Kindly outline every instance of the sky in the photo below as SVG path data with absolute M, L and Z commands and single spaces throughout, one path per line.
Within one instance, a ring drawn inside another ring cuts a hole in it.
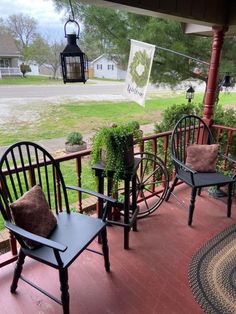
M 0 0 L 0 18 L 6 19 L 10 15 L 22 13 L 26 14 L 36 19 L 39 27 L 38 30 L 40 34 L 47 38 L 49 41 L 58 40 L 64 40 L 64 24 L 67 17 L 65 17 L 65 12 L 61 11 L 62 12 L 57 12 L 54 7 L 52 0 Z

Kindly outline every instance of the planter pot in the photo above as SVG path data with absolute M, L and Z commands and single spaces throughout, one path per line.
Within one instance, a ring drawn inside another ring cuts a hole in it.
M 87 149 L 87 143 L 83 142 L 84 143 L 79 145 L 75 144 L 77 145 L 72 145 L 67 142 L 65 144 L 65 148 L 66 152 L 71 153 L 81 151 Z
M 133 167 L 134 163 L 134 156 L 133 139 L 133 135 L 128 135 L 127 138 L 127 143 L 126 148 L 123 155 L 123 159 L 124 169 L 129 169 Z M 101 149 L 100 158 L 100 162 L 104 167 L 106 164 L 106 159 L 107 153 L 105 149 Z M 112 170 L 116 170 L 114 169 L 109 169 Z

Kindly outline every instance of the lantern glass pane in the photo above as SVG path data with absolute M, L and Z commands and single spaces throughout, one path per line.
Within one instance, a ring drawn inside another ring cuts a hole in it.
M 72 57 L 70 56 L 65 58 L 67 73 L 67 79 L 75 80 L 76 79 L 80 79 L 81 77 L 81 66 L 80 57 L 76 56 L 77 57 Z

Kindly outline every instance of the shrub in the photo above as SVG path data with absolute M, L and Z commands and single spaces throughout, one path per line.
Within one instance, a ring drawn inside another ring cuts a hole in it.
M 25 76 L 26 78 L 25 74 L 28 72 L 31 72 L 31 69 L 29 65 L 22 63 L 20 66 L 20 70 L 22 73 L 24 78 Z
M 67 143 L 71 145 L 79 145 L 83 144 L 83 137 L 81 133 L 77 132 L 71 132 L 67 137 Z
M 203 105 L 201 104 L 195 105 L 192 103 L 188 103 L 186 104 L 177 105 L 175 104 L 170 106 L 166 109 L 165 110 L 163 114 L 163 118 L 161 122 L 156 124 L 154 128 L 155 132 L 157 133 L 171 130 L 174 127 L 178 120 L 180 120 L 183 116 L 193 114 L 200 116 L 202 115 Z

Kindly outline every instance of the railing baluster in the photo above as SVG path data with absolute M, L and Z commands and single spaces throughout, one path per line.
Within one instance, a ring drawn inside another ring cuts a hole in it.
M 76 169 L 77 179 L 77 183 L 78 187 L 81 187 L 81 178 L 82 168 L 81 157 L 77 157 L 76 160 Z M 83 212 L 82 203 L 82 196 L 81 192 L 78 192 L 78 206 L 79 212 Z

